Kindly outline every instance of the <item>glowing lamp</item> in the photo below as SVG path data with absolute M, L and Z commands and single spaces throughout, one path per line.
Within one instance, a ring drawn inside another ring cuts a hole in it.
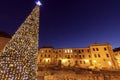
M 45 59 L 46 62 L 49 62 L 49 59 Z
M 96 63 L 96 60 L 93 60 L 94 63 Z
M 68 60 L 64 59 L 63 58 L 62 63 L 64 63 Z
M 86 59 L 85 62 L 89 63 L 88 62 L 90 61 Z
M 108 63 L 111 67 L 112 65 L 112 64 L 109 60 Z

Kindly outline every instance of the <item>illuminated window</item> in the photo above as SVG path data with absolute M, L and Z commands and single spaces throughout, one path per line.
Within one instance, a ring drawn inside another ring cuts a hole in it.
M 67 49 L 69 50 L 65 50 L 65 53 L 72 53 L 74 51 Z
M 41 52 L 43 53 L 45 51 L 42 50 Z
M 111 61 L 108 61 L 108 63 L 111 67 L 112 65 Z
M 67 50 L 65 50 L 65 53 L 67 53 Z
M 66 50 L 68 51 L 69 54 L 70 52 L 70 50 Z

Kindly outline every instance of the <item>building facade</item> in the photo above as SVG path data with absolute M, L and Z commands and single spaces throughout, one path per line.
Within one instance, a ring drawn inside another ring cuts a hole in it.
M 86 68 L 89 69 L 87 68 L 98 69 L 117 69 L 117 64 L 115 60 L 114 53 L 112 49 L 112 46 L 108 43 L 104 43 L 106 44 L 91 44 L 89 47 L 85 48 L 67 48 L 55 49 L 52 47 L 46 47 L 40 48 L 38 59 L 38 66 L 52 66 L 69 67 Z
M 120 69 L 120 47 L 118 50 L 114 50 L 114 53 L 115 59 L 117 63 L 118 69 Z
M 0 32 L 0 53 L 6 44 L 11 38 L 11 37 L 8 33 L 4 32 Z

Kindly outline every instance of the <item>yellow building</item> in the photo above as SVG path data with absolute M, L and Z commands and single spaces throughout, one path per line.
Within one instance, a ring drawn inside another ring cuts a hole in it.
M 117 64 L 114 59 L 115 59 L 114 54 L 112 48 L 112 46 L 108 43 L 104 43 L 106 44 L 91 44 L 89 47 L 85 48 L 67 48 L 55 49 L 52 47 L 46 47 L 40 48 L 38 59 L 38 66 L 53 66 L 70 67 L 87 68 L 100 69 L 117 69 Z
M 118 69 L 120 69 L 120 48 L 119 50 L 115 50 L 114 53 L 115 59 L 117 63 Z

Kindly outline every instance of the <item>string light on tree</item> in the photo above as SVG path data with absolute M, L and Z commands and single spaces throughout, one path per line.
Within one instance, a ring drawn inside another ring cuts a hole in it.
M 38 32 L 39 28 L 39 8 L 40 10 L 39 6 L 35 6 L 35 7 L 30 14 L 22 24 L 16 32 L 12 37 L 12 38 L 6 45 L 0 54 L 0 80 L 37 80 L 37 63 L 38 47 L 38 38 L 39 30 Z M 39 1 L 38 3 L 37 1 L 37 5 L 40 5 Z

